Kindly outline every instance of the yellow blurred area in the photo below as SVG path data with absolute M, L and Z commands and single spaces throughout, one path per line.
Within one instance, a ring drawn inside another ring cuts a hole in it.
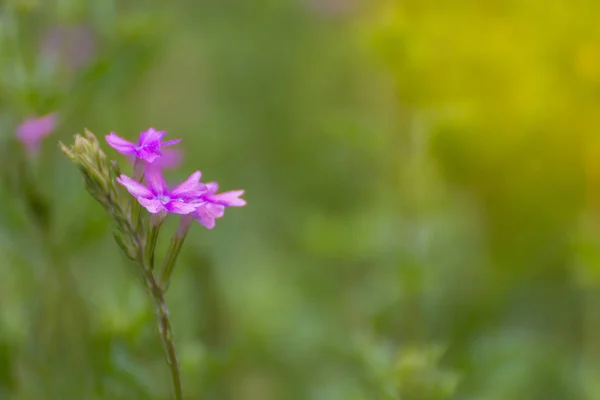
M 390 68 L 397 86 L 400 102 L 431 115 L 434 132 L 431 149 L 445 171 L 461 182 L 469 182 L 488 204 L 498 203 L 523 205 L 524 198 L 539 200 L 550 197 L 552 203 L 561 209 L 576 207 L 586 192 L 589 205 L 600 206 L 600 23 L 600 2 L 527 0 L 513 1 L 438 1 L 407 0 L 385 2 L 377 11 L 368 30 L 369 39 Z

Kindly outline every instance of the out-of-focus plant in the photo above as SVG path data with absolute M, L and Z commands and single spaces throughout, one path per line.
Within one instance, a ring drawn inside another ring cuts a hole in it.
M 7 0 L 0 3 L 0 183 L 3 195 L 0 211 L 0 234 L 10 232 L 12 246 L 3 246 L 4 256 L 14 261 L 20 259 L 28 268 L 15 268 L 15 276 L 39 288 L 24 302 L 20 312 L 26 315 L 32 328 L 27 334 L 7 339 L 17 350 L 15 359 L 23 361 L 18 373 L 12 372 L 14 382 L 27 381 L 22 390 L 32 397 L 80 398 L 91 391 L 92 375 L 83 372 L 94 363 L 90 355 L 95 351 L 86 341 L 91 339 L 93 325 L 79 286 L 81 282 L 72 266 L 73 250 L 79 246 L 72 239 L 79 236 L 73 231 L 90 225 L 90 215 L 81 208 L 72 211 L 67 219 L 61 214 L 66 203 L 61 200 L 61 191 L 54 184 L 61 168 L 56 145 L 64 130 L 101 98 L 126 89 L 142 76 L 159 50 L 163 18 L 155 9 L 138 9 L 118 10 L 112 1 L 101 2 L 73 0 L 54 2 Z M 57 356 L 56 347 L 65 361 L 58 366 L 48 368 L 45 361 Z M 52 348 L 38 345 L 46 338 L 53 342 Z M 103 376 L 114 369 L 112 362 L 107 368 L 101 367 Z M 67 384 L 80 378 L 80 385 Z M 80 239 L 84 242 L 89 240 L 89 235 Z
M 371 337 L 361 336 L 358 347 L 359 356 L 366 370 L 366 375 L 372 387 L 380 392 L 378 398 L 392 400 L 448 400 L 455 395 L 460 379 L 457 373 L 440 365 L 442 357 L 445 352 L 444 348 L 438 345 L 406 345 L 398 347 L 386 342 Z
M 402 349 L 400 354 L 397 359 L 396 364 L 395 373 L 397 392 L 400 400 L 445 400 L 449 399 L 454 395 L 459 382 L 458 374 L 440 368 L 439 363 L 444 350 L 435 346 L 429 346 L 424 348 L 419 347 Z
M 113 2 L 109 1 L 100 3 L 71 0 L 52 3 L 16 0 L 6 2 L 0 9 L 0 147 L 2 154 L 0 162 L 4 182 L 12 182 L 6 189 L 10 191 L 37 187 L 36 198 L 28 198 L 33 194 L 26 190 L 18 195 L 24 195 L 27 204 L 46 202 L 49 208 L 49 195 L 43 193 L 45 185 L 38 185 L 35 179 L 41 179 L 39 170 L 52 170 L 49 165 L 41 166 L 39 160 L 44 137 L 57 132 L 83 107 L 88 106 L 97 93 L 104 89 L 101 85 L 94 87 L 89 86 L 90 77 L 95 77 L 98 82 L 114 68 L 120 68 L 137 75 L 148 64 L 141 62 L 151 54 L 155 54 L 160 43 L 155 36 L 160 34 L 162 23 L 153 13 L 129 12 L 117 12 Z M 128 60 L 137 65 L 121 65 L 117 63 L 125 52 L 132 55 Z M 21 142 L 26 151 L 21 153 L 15 139 Z M 118 82 L 123 88 L 133 80 Z M 84 101 L 79 95 L 84 89 L 86 94 Z
M 242 190 L 216 194 L 218 186 L 215 182 L 204 184 L 200 182 L 201 174 L 198 170 L 181 184 L 171 189 L 167 187 L 158 162 L 162 155 L 161 148 L 176 143 L 181 140 L 161 141 L 166 133 L 151 128 L 141 134 L 137 144 L 129 142 L 112 133 L 106 137 L 107 142 L 120 153 L 136 157 L 133 179 L 121 174 L 116 162 L 110 161 L 101 149 L 95 136 L 87 131 L 85 137 L 77 134 L 74 145 L 67 147 L 61 144 L 62 151 L 77 165 L 83 175 L 86 189 L 102 206 L 113 221 L 115 239 L 127 257 L 137 263 L 142 281 L 155 303 L 159 331 L 166 353 L 171 373 L 176 400 L 183 400 L 182 385 L 169 314 L 164 298 L 179 254 L 194 218 L 209 230 L 215 227 L 215 219 L 222 217 L 226 207 L 239 207 L 247 204 L 241 198 Z M 155 272 L 155 251 L 160 231 L 168 214 L 182 215 L 179 226 L 172 238 L 166 255 L 159 272 Z M 148 211 L 149 215 L 141 214 L 140 205 Z M 143 185 L 144 179 L 148 185 Z
M 600 178 L 598 128 L 600 69 L 600 34 L 595 16 L 600 9 L 600 3 L 578 1 L 550 4 L 542 0 L 494 2 L 467 0 L 430 2 L 414 0 L 396 1 L 382 1 L 365 31 L 369 48 L 374 51 L 394 83 L 400 111 L 426 122 L 429 141 L 424 151 L 448 184 L 470 194 L 483 222 L 483 246 L 472 246 L 485 253 L 482 263 L 465 264 L 485 292 L 459 293 L 456 297 L 442 296 L 439 305 L 460 302 L 467 311 L 447 324 L 451 342 L 449 359 L 465 366 L 466 376 L 459 395 L 489 398 L 515 397 L 516 393 L 526 397 L 571 396 L 573 373 L 551 368 L 545 357 L 558 357 L 550 351 L 558 337 L 566 343 L 580 341 L 577 304 L 584 302 L 585 356 L 579 357 L 579 350 L 571 349 L 568 355 L 588 366 L 598 364 L 597 319 L 586 309 L 597 310 L 597 298 L 586 292 L 597 291 L 598 246 L 593 236 L 597 233 Z M 475 340 L 485 343 L 484 357 L 471 350 Z M 535 366 L 528 376 L 522 374 L 524 364 Z M 515 353 L 500 362 L 496 357 L 511 350 Z M 398 132 L 402 146 L 411 139 Z M 585 233 L 577 232 L 583 216 Z M 436 313 L 435 327 L 445 318 Z M 511 392 L 502 392 L 497 388 L 510 386 Z M 402 159 L 398 168 L 407 167 Z
M 549 240 L 534 235 L 564 230 L 565 221 L 577 215 L 583 194 L 580 182 L 584 179 L 582 161 L 598 159 L 596 132 L 600 102 L 593 94 L 600 83 L 600 37 L 594 15 L 600 8 L 596 3 L 577 1 L 549 7 L 545 1 L 512 2 L 442 1 L 435 8 L 425 1 L 384 1 L 367 30 L 369 44 L 386 64 L 396 86 L 399 99 L 413 113 L 426 114 L 430 128 L 431 144 L 427 151 L 433 155 L 445 176 L 453 182 L 470 188 L 476 193 L 488 211 L 494 249 L 514 255 L 535 241 Z M 534 207 L 523 220 L 518 213 L 519 206 L 536 202 L 545 203 L 548 207 Z M 549 228 L 534 232 L 522 226 L 537 227 L 539 222 Z

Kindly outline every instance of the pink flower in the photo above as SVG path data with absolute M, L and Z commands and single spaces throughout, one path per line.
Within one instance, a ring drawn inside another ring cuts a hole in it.
M 181 184 L 171 190 L 168 189 L 162 174 L 159 168 L 152 164 L 146 164 L 145 176 L 148 186 L 145 186 L 139 182 L 124 175 L 117 178 L 117 181 L 122 185 L 137 199 L 139 203 L 151 213 L 156 214 L 166 212 L 178 214 L 190 214 L 196 210 L 197 205 L 191 203 L 199 198 L 206 190 L 206 186 L 200 182 L 201 172 L 197 171 Z
M 153 128 L 149 128 L 147 131 L 141 132 L 137 145 L 126 140 L 118 136 L 112 132 L 105 137 L 108 144 L 122 154 L 127 155 L 133 155 L 138 159 L 145 161 L 152 164 L 156 159 L 162 156 L 161 149 L 163 147 L 172 145 L 180 142 L 182 140 L 180 139 L 171 140 L 166 142 L 162 142 L 162 138 L 166 135 L 166 131 L 157 131 Z
M 51 134 L 55 128 L 57 123 L 57 118 L 56 114 L 50 114 L 40 117 L 30 117 L 21 123 L 17 129 L 17 137 L 26 147 L 29 154 L 34 155 L 39 151 L 39 147 L 43 138 Z
M 226 207 L 241 207 L 246 205 L 246 201 L 239 197 L 244 194 L 244 190 L 236 190 L 217 194 L 218 186 L 216 182 L 206 183 L 206 192 L 200 196 L 199 200 L 193 200 L 192 203 L 196 203 L 196 208 L 193 214 L 200 224 L 209 229 L 213 229 L 215 226 L 215 220 L 223 216 Z

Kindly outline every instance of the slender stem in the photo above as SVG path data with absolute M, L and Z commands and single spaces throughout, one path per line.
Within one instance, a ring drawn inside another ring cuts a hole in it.
M 152 214 L 148 222 L 148 226 L 146 238 L 145 251 L 144 256 L 145 264 L 151 271 L 154 269 L 155 259 L 155 251 L 160 230 L 160 228 L 165 219 L 166 215 Z
M 158 318 L 158 323 L 159 331 L 165 350 L 173 382 L 173 386 L 176 400 L 183 400 L 182 389 L 180 374 L 174 341 L 171 323 L 170 322 L 168 309 L 165 302 L 163 294 L 152 272 L 147 270 L 146 277 L 147 283 L 154 301 Z
M 165 292 L 158 283 L 153 272 L 154 262 L 154 251 L 160 226 L 164 220 L 164 215 L 157 220 L 148 220 L 149 230 L 146 240 L 139 233 L 139 224 L 132 226 L 131 222 L 128 222 L 130 232 L 134 234 L 137 247 L 137 253 L 136 260 L 141 270 L 147 288 L 155 305 L 158 322 L 158 329 L 165 350 L 167 361 L 171 374 L 175 400 L 183 400 L 183 396 L 181 378 L 174 340 L 174 336 L 167 306 L 164 297 Z M 135 220 L 132 220 L 133 224 L 137 224 Z
M 142 221 L 141 216 L 141 206 L 134 196 L 132 196 L 130 202 L 131 200 L 131 218 L 133 225 L 136 229 L 140 227 Z
M 194 219 L 192 215 L 182 215 L 180 221 L 177 231 L 172 237 L 168 250 L 163 262 L 162 273 L 160 279 L 160 284 L 164 291 L 167 291 L 169 285 L 171 276 L 181 249 L 192 223 Z
M 185 239 L 185 237 L 181 238 L 176 235 L 175 234 L 172 238 L 163 263 L 162 272 L 160 280 L 162 288 L 166 291 L 168 288 L 173 270 L 177 260 L 179 254 Z
M 138 263 L 143 273 L 146 285 L 155 305 L 158 321 L 158 330 L 165 349 L 168 364 L 171 374 L 175 396 L 175 400 L 183 400 L 181 379 L 174 341 L 172 326 L 170 322 L 169 314 L 164 297 L 163 292 L 158 283 L 153 273 L 145 263 L 143 256 L 144 251 L 139 240 L 140 250 L 138 256 Z

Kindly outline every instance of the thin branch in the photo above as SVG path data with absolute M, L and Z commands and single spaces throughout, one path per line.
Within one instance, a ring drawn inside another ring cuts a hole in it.
M 165 302 L 163 292 L 158 283 L 152 271 L 145 264 L 141 254 L 138 258 L 138 262 L 143 272 L 145 281 L 150 294 L 155 304 L 158 322 L 159 333 L 165 349 L 167 360 L 171 373 L 174 391 L 176 400 L 183 400 L 181 380 L 177 356 L 174 341 L 172 327 L 170 322 L 168 309 Z

